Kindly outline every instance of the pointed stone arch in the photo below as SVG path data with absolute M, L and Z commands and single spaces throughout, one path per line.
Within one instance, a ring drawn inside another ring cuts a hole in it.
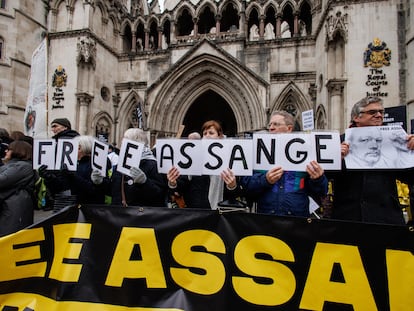
M 178 75 L 178 69 L 168 74 L 159 85 L 149 90 L 148 99 L 148 127 L 154 130 L 169 133 L 175 133 L 184 119 L 186 113 L 194 101 L 205 92 L 210 90 L 215 92 L 227 102 L 235 116 L 237 124 L 237 134 L 261 128 L 266 124 L 266 115 L 264 107 L 267 96 L 267 83 L 232 63 L 208 54 L 202 54 L 180 66 Z
M 137 107 L 141 107 L 143 123 L 143 128 L 146 128 L 146 117 L 144 111 L 143 99 L 139 95 L 135 90 L 131 90 L 125 98 L 120 105 L 119 115 L 118 132 L 119 138 L 122 138 L 124 131 L 131 127 L 138 127 L 138 123 L 136 111 L 137 111 Z
M 270 114 L 276 110 L 282 110 L 286 111 L 290 113 L 294 116 L 295 120 L 299 124 L 301 124 L 301 112 L 312 109 L 313 108 L 309 101 L 308 101 L 303 93 L 297 86 L 294 82 L 290 82 L 282 91 L 278 97 L 272 105 L 271 104 Z
M 327 129 L 328 124 L 327 120 L 327 116 L 326 111 L 323 105 L 319 105 L 316 111 L 315 118 L 315 128 L 318 129 Z
M 98 139 L 101 138 L 100 135 L 105 134 L 107 139 L 106 142 L 110 143 L 115 139 L 114 136 L 114 130 L 113 126 L 114 122 L 112 118 L 107 112 L 102 112 L 102 111 L 97 114 L 94 117 L 92 121 L 92 125 L 95 130 L 94 136 L 98 138 Z

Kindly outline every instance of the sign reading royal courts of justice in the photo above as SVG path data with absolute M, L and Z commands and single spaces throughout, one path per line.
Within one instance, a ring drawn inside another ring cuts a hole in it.
M 388 48 L 386 43 L 382 41 L 378 38 L 374 38 L 373 42 L 369 43 L 367 47 L 364 52 L 364 67 L 369 67 L 367 77 L 365 84 L 368 88 L 366 92 L 366 96 L 387 97 L 389 92 L 384 87 L 388 85 L 387 75 L 385 69 L 384 71 L 383 66 L 389 66 L 391 58 L 391 50 Z

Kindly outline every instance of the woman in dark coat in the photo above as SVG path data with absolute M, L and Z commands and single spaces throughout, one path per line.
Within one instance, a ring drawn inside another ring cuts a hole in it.
M 0 236 L 8 235 L 33 224 L 34 210 L 34 203 L 33 196 L 34 192 L 35 176 L 32 164 L 32 146 L 28 143 L 24 141 L 13 141 L 9 146 L 5 158 L 5 165 L 0 167 L 0 200 L 1 204 L 0 211 Z
M 156 160 L 148 145 L 148 140 L 147 133 L 138 128 L 129 128 L 124 134 L 124 138 L 139 142 L 145 145 L 139 165 L 138 164 L 130 169 L 130 176 L 123 175 L 115 169 L 112 176 L 112 204 L 125 206 L 144 206 L 167 207 L 167 193 L 166 180 L 165 176 L 158 173 Z

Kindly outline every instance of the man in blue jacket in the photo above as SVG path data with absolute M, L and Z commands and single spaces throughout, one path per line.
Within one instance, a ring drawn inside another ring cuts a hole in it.
M 252 176 L 246 176 L 241 178 L 241 185 L 248 197 L 257 202 L 257 212 L 261 213 L 277 215 L 285 215 L 309 217 L 309 196 L 319 198 L 327 194 L 328 182 L 323 169 L 316 161 L 311 161 L 307 166 L 306 172 L 288 171 L 284 171 L 282 167 L 276 166 L 267 171 L 255 171 Z M 268 128 L 269 132 L 275 134 L 292 132 L 294 125 L 294 119 L 292 115 L 284 111 L 276 111 L 272 113 Z

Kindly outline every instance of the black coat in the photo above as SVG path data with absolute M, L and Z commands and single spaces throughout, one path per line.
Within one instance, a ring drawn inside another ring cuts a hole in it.
M 112 175 L 112 205 L 122 205 L 122 182 L 123 184 L 126 201 L 128 206 L 144 206 L 167 207 L 167 181 L 165 175 L 159 174 L 157 168 L 157 161 L 150 159 L 141 159 L 139 167 L 146 175 L 147 179 L 145 183 L 141 184 L 134 183 L 131 177 L 119 173 L 115 168 Z
M 403 182 L 413 183 L 414 172 L 410 170 L 404 172 L 400 171 L 386 170 L 382 171 L 370 170 L 343 170 L 334 174 L 330 174 L 333 179 L 333 197 L 332 218 L 343 220 L 379 223 L 396 224 L 403 225 L 405 222 L 399 201 L 396 183 L 396 178 Z
M 197 208 L 210 209 L 211 207 L 209 200 L 210 180 L 210 175 L 193 176 L 181 175 L 177 180 L 177 187 L 174 189 L 170 189 L 171 192 L 176 192 L 183 196 L 185 203 L 188 208 Z M 223 188 L 223 200 L 235 201 L 237 197 L 241 196 L 241 190 L 239 186 L 239 182 L 237 182 L 237 187 L 233 190 L 228 189 L 224 183 Z
M 34 210 L 34 204 L 33 195 L 35 179 L 35 175 L 33 170 L 31 161 L 28 161 L 12 159 L 0 168 L 0 236 L 2 236 L 13 233 L 30 225 L 33 224 Z
M 409 184 L 414 183 L 414 170 L 410 169 L 402 170 L 348 170 L 345 165 L 345 161 L 342 161 L 342 170 L 337 172 L 329 172 L 327 175 L 332 182 L 333 190 L 333 197 L 332 218 L 342 220 L 403 225 L 405 222 L 399 201 L 396 183 L 396 179 Z M 345 135 L 341 135 L 342 142 Z

